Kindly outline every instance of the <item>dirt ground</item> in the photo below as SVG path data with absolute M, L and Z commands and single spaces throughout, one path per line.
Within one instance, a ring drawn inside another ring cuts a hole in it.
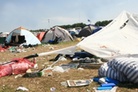
M 30 92 L 51 92 L 50 89 L 50 88 L 54 87 L 55 88 L 55 92 L 94 92 L 93 88 L 99 86 L 99 84 L 95 82 L 92 82 L 90 85 L 81 87 L 66 87 L 61 84 L 67 80 L 73 80 L 86 79 L 90 79 L 96 76 L 98 76 L 98 69 L 90 68 L 85 68 L 84 70 L 72 69 L 69 70 L 69 71 L 61 73 L 57 72 L 52 72 L 52 75 L 50 76 L 44 76 L 40 77 L 28 78 L 20 77 L 16 78 L 16 75 L 1 77 L 0 84 L 0 92 L 16 92 L 17 87 L 24 87 L 28 89 L 29 91 Z M 79 42 L 66 42 L 68 43 L 64 43 L 53 45 L 42 45 L 34 47 L 28 48 L 24 48 L 24 49 L 26 52 L 15 53 L 17 52 L 11 52 L 8 50 L 7 50 L 4 52 L 0 52 L 0 62 L 10 61 L 15 58 L 23 58 L 23 57 L 37 53 L 47 52 L 50 51 L 63 48 L 77 44 Z M 52 59 L 58 54 L 54 54 L 52 55 L 44 56 L 40 57 L 36 57 L 36 63 L 38 64 L 38 68 L 37 70 L 41 69 L 45 66 L 43 65 L 52 65 L 50 64 L 54 63 L 49 60 Z M 117 88 L 117 92 L 138 92 L 138 87 L 137 85 L 127 84 L 119 84 L 121 85 Z M 66 64 L 71 63 L 71 60 L 68 59 L 67 61 L 61 61 L 55 64 L 56 65 Z M 17 91 L 18 92 L 24 92 L 22 91 Z

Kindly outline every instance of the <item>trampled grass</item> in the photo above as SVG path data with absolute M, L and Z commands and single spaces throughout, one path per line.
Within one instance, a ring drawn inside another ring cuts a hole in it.
M 99 84 L 95 82 L 92 82 L 90 85 L 82 87 L 75 87 L 71 88 L 61 85 L 61 83 L 66 81 L 67 80 L 72 80 L 87 79 L 94 78 L 92 77 L 98 76 L 98 69 L 88 68 L 87 68 L 83 70 L 74 69 L 70 69 L 69 71 L 61 73 L 55 72 L 53 72 L 52 76 L 39 77 L 31 78 L 25 78 L 21 77 L 15 78 L 16 75 L 1 77 L 0 82 L 0 92 L 15 92 L 17 88 L 21 86 L 26 88 L 30 91 L 28 92 L 50 92 L 50 88 L 54 87 L 57 90 L 54 92 L 94 92 L 93 88 L 99 86 Z M 22 58 L 26 56 L 31 55 L 36 53 L 40 53 L 54 50 L 70 46 L 72 46 L 78 43 L 79 42 L 73 41 L 75 42 L 66 42 L 58 44 L 47 46 L 49 45 L 41 45 L 36 47 L 30 48 L 25 48 L 26 52 L 17 53 L 13 53 L 8 50 L 4 52 L 0 52 L 0 60 L 1 62 L 13 60 L 11 59 L 16 58 Z M 138 92 L 138 85 L 134 84 L 124 83 L 120 83 L 117 89 L 117 92 Z M 55 58 L 56 54 L 52 54 L 54 55 L 51 55 L 39 57 L 36 58 L 36 61 L 38 65 L 38 70 L 43 68 L 45 64 L 49 65 L 53 63 L 48 60 Z M 66 60 L 68 61 L 63 61 L 59 62 L 56 64 L 54 65 L 58 65 L 71 63 L 71 60 Z M 22 91 L 17 91 L 20 92 L 24 92 Z

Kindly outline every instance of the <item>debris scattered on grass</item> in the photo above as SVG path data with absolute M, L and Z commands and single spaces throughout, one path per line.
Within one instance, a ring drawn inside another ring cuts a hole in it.
M 55 87 L 51 87 L 50 90 L 50 92 L 56 92 L 56 88 Z
M 23 76 L 22 74 L 19 74 L 15 76 L 15 78 L 19 78 Z
M 28 91 L 30 90 L 25 87 L 20 86 L 20 87 L 17 88 L 16 91 Z
M 60 83 L 62 86 L 67 87 L 68 85 L 66 81 L 64 81 Z

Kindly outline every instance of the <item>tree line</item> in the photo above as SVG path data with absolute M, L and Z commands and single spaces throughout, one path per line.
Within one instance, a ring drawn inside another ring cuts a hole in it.
M 83 28 L 88 24 L 82 23 L 76 23 L 69 25 L 70 24 L 66 25 L 56 25 L 60 27 L 61 27 L 65 29 L 74 28 L 81 27 L 79 28 Z M 110 23 L 112 20 L 106 20 L 102 21 L 98 21 L 93 25 L 98 26 L 103 26 L 103 27 Z M 46 31 L 46 29 L 38 29 L 36 30 L 31 30 L 29 31 L 35 32 L 39 32 Z

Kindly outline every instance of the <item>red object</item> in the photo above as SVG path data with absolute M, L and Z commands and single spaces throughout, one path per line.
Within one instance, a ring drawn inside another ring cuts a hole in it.
M 0 65 L 0 77 L 10 75 L 12 74 L 12 68 L 10 64 L 6 64 L 4 65 Z
M 46 32 L 42 32 L 38 34 L 37 37 L 41 42 Z
M 0 65 L 0 77 L 1 77 L 14 74 L 18 74 L 25 73 L 28 69 L 33 68 L 35 64 L 35 59 L 34 61 L 30 61 L 27 59 L 19 58 L 21 59 L 15 59 L 8 63 L 3 65 Z
M 9 47 L 10 46 L 0 46 L 0 52 L 2 52 L 6 51 Z
M 0 47 L 0 52 L 4 52 L 6 49 L 1 46 Z

